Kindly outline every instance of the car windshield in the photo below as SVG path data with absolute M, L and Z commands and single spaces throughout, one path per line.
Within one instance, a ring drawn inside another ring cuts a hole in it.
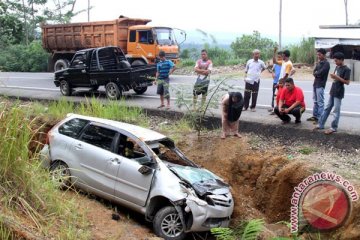
M 155 28 L 156 36 L 158 43 L 158 44 L 163 45 L 175 45 L 176 43 L 176 41 L 173 30 L 170 28 Z
M 216 175 L 211 172 L 207 170 L 202 168 L 198 168 L 187 166 L 181 166 L 177 165 L 179 166 L 172 166 L 170 169 L 176 172 L 177 175 L 191 184 L 200 183 L 207 182 L 205 181 L 219 179 Z

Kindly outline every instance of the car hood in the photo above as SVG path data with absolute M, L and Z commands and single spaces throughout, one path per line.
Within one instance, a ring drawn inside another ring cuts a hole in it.
M 229 193 L 229 185 L 223 182 L 222 179 L 217 176 L 213 173 L 203 168 L 199 168 L 188 166 L 182 166 L 178 165 L 176 166 L 171 166 L 170 169 L 175 172 L 178 177 L 186 182 L 191 185 L 198 195 L 202 196 L 206 194 L 225 194 Z

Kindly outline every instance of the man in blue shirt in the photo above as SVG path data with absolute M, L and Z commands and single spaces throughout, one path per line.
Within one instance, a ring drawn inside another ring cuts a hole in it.
M 159 55 L 160 60 L 157 64 L 157 68 L 155 85 L 156 83 L 157 85 L 157 94 L 159 94 L 161 103 L 159 107 L 157 108 L 160 108 L 165 107 L 164 102 L 164 98 L 166 98 L 167 102 L 166 110 L 170 108 L 170 103 L 169 84 L 169 80 L 170 82 L 169 75 L 171 75 L 175 70 L 175 66 L 173 62 L 165 58 L 165 52 L 160 50 Z

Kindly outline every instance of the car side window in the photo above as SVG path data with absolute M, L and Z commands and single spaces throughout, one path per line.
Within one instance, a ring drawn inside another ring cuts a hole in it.
M 144 150 L 135 140 L 130 137 L 128 137 L 125 135 L 121 134 L 117 151 L 118 154 L 129 159 L 132 159 L 137 160 L 146 156 L 146 154 Z
M 86 67 L 86 58 L 85 54 L 79 54 L 75 56 L 71 64 L 71 67 L 74 68 L 82 68 Z
M 89 121 L 87 120 L 75 118 L 68 121 L 61 125 L 58 129 L 59 133 L 73 138 L 76 138 Z
M 116 131 L 98 126 L 94 125 L 89 125 L 84 131 L 81 135 L 80 140 L 103 149 L 111 151 L 112 149 L 112 145 L 114 138 L 116 134 Z

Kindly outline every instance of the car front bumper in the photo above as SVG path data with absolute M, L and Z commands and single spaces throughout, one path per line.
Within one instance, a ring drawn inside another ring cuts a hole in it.
M 189 210 L 192 212 L 193 222 L 190 229 L 188 230 L 189 232 L 196 231 L 207 231 L 215 227 L 228 227 L 230 220 L 231 215 L 233 211 L 234 205 L 231 195 L 230 196 L 230 201 L 229 206 L 211 205 L 208 204 L 204 205 L 199 204 L 195 201 L 187 199 L 186 204 Z

